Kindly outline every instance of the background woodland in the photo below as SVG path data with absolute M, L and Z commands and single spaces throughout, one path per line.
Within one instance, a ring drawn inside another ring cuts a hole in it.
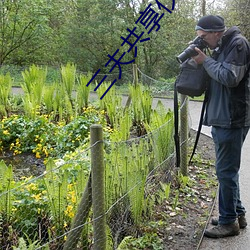
M 104 73 L 108 73 L 109 68 L 104 66 L 108 59 L 107 55 L 112 54 L 121 46 L 121 36 L 127 37 L 128 33 L 127 28 L 132 29 L 142 10 L 145 10 L 150 3 L 157 9 L 155 1 L 145 0 L 31 0 L 6 0 L 0 2 L 0 66 L 7 65 L 28 66 L 34 64 L 38 65 L 57 66 L 68 63 L 74 63 L 81 72 L 89 72 L 94 73 L 101 67 Z M 236 25 L 240 27 L 244 35 L 250 38 L 250 17 L 249 0 L 226 0 L 222 1 L 208 0 L 176 0 L 173 14 L 166 14 L 160 23 L 161 29 L 157 32 L 151 32 L 151 40 L 140 44 L 135 62 L 144 73 L 156 79 L 162 78 L 166 79 L 176 76 L 179 66 L 175 58 L 181 51 L 187 47 L 188 42 L 194 39 L 195 35 L 194 27 L 199 17 L 208 14 L 218 14 L 224 16 L 227 27 Z M 172 0 L 161 0 L 160 2 L 166 6 L 172 6 Z M 123 71 L 131 70 L 131 65 L 123 65 Z M 134 59 L 131 52 L 127 57 L 127 61 Z M 144 27 L 138 27 L 136 32 L 144 31 Z M 118 69 L 114 69 L 113 73 L 118 73 Z

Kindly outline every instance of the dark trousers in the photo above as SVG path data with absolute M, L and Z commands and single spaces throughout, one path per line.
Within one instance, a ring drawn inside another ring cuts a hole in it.
M 227 129 L 219 127 L 212 127 L 212 136 L 215 144 L 216 162 L 216 172 L 219 183 L 219 224 L 229 224 L 234 222 L 238 216 L 245 213 L 245 209 L 242 204 L 240 199 L 239 178 L 239 173 L 241 158 L 241 154 L 242 146 L 250 127 L 231 129 Z

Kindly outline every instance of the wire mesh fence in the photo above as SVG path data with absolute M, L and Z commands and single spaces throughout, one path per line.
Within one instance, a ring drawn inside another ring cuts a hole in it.
M 42 167 L 43 173 L 37 176 L 23 177 L 16 177 L 11 165 L 7 166 L 5 162 L 1 160 L 0 173 L 0 249 L 117 249 L 129 237 L 135 237 L 140 233 L 138 229 L 141 222 L 148 220 L 154 215 L 154 206 L 156 201 L 162 198 L 162 183 L 170 183 L 175 169 L 175 159 L 173 135 L 174 134 L 173 115 L 170 111 L 164 118 L 165 122 L 161 125 L 155 124 L 147 128 L 149 132 L 140 137 L 132 138 L 128 140 L 120 141 L 110 140 L 106 138 L 97 139 L 89 148 L 80 148 L 74 153 L 74 157 L 68 156 L 60 160 L 49 159 Z M 100 169 L 93 172 L 93 168 L 102 160 L 102 150 L 104 155 L 104 177 L 103 184 L 97 177 L 97 183 L 93 181 L 93 174 L 100 173 Z M 103 206 L 103 197 L 101 189 L 105 195 L 104 199 L 104 212 L 100 211 L 95 215 L 95 209 Z M 104 147 L 93 155 L 93 148 L 97 145 Z M 185 110 L 185 100 L 180 108 Z M 184 138 L 182 145 L 186 143 Z
M 116 249 L 126 236 L 137 234 L 136 230 L 141 221 L 146 220 L 154 213 L 154 204 L 161 182 L 171 182 L 171 175 L 174 168 L 174 147 L 172 137 L 172 120 L 151 133 L 139 138 L 118 142 L 104 142 L 105 148 L 105 213 L 94 219 L 92 205 L 95 198 L 97 207 L 101 199 L 98 193 L 93 197 L 93 188 L 90 177 L 91 170 L 89 157 L 91 148 L 81 152 L 81 160 L 73 162 L 69 161 L 56 162 L 49 160 L 46 164 L 46 169 L 41 176 L 26 178 L 20 181 L 20 186 L 12 189 L 12 184 L 15 180 L 12 170 L 2 162 L 1 171 L 1 193 L 0 197 L 1 211 L 1 249 L 13 249 L 13 246 L 19 246 L 25 243 L 27 247 L 31 245 L 36 249 L 91 249 L 97 241 L 106 242 L 108 249 Z M 106 229 L 107 239 L 103 239 L 103 231 L 94 239 L 93 224 L 98 222 L 104 215 L 106 219 Z M 66 241 L 71 237 L 70 244 Z M 97 154 L 97 161 L 101 160 Z M 100 182 L 94 185 L 102 185 Z M 106 249 L 97 247 L 96 249 Z

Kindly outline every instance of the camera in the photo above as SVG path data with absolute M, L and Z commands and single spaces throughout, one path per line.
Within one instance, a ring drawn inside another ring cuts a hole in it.
M 190 44 L 181 54 L 177 56 L 177 59 L 179 63 L 182 63 L 187 60 L 187 59 L 196 55 L 198 55 L 199 54 L 195 51 L 195 47 L 200 48 L 198 49 L 202 50 L 206 48 L 207 48 L 207 44 L 201 37 L 197 36 Z

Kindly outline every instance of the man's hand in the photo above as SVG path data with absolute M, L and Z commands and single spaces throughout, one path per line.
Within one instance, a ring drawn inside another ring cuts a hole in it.
M 203 64 L 203 63 L 207 56 L 198 48 L 196 46 L 195 49 L 198 54 L 197 56 L 192 57 L 196 62 L 198 64 Z

